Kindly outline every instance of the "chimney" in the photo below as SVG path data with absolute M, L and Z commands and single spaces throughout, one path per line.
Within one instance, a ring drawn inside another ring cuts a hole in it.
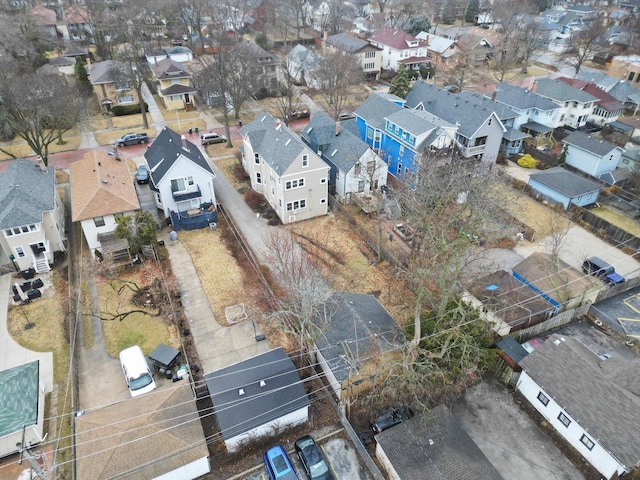
M 281 127 L 281 121 L 278 119 L 276 119 L 275 128 L 278 131 L 280 131 Z
M 47 168 L 44 163 L 42 156 L 38 155 L 36 158 L 37 164 L 42 172 L 46 172 Z
M 536 81 L 534 81 L 533 84 L 532 90 L 531 88 L 532 93 L 536 93 L 538 85 L 538 82 Z
M 494 89 L 494 93 L 493 91 L 491 98 L 492 99 L 490 100 L 495 102 L 497 94 L 497 89 Z
M 186 138 L 184 135 L 181 136 L 182 144 L 183 149 L 188 150 Z
M 535 81 L 535 77 L 531 77 L 528 88 L 528 90 L 533 91 Z
M 335 135 L 338 136 L 340 135 L 341 127 L 341 123 L 339 119 L 336 121 L 335 128 Z

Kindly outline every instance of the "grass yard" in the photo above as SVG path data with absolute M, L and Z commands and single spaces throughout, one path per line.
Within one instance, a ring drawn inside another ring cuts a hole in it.
M 190 231 L 180 231 L 180 240 L 187 249 L 192 259 L 216 320 L 220 325 L 227 325 L 225 314 L 225 308 L 242 303 L 250 307 L 252 302 L 249 296 L 245 291 L 244 274 L 237 262 L 222 240 L 220 230 L 201 229 Z
M 98 291 L 100 299 L 100 315 L 106 320 L 102 322 L 106 351 L 116 359 L 121 350 L 134 345 L 139 345 L 145 354 L 150 354 L 161 342 L 176 348 L 180 345 L 176 327 L 167 323 L 163 316 L 156 316 L 158 308 L 148 307 L 139 307 L 132 303 L 133 291 L 125 286 L 127 282 L 143 287 L 145 283 L 144 266 L 134 271 L 121 275 L 119 279 L 109 283 L 103 279 L 98 279 Z M 133 311 L 122 320 L 107 320 L 109 319 Z
M 605 205 L 597 208 L 590 209 L 589 211 L 595 215 L 626 231 L 640 237 L 640 225 L 637 219 L 634 219 L 615 209 Z

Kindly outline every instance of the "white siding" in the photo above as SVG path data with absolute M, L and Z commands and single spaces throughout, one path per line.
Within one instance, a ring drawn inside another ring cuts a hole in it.
M 604 476 L 609 479 L 616 473 L 621 474 L 625 472 L 625 467 L 621 464 L 606 450 L 598 444 L 598 439 L 591 435 L 584 428 L 556 403 L 550 394 L 544 391 L 524 370 L 521 374 L 516 388 L 521 391 L 524 396 L 571 445 Z M 584 434 L 594 443 L 594 447 L 590 451 L 580 440 Z M 567 428 L 558 418 L 560 413 L 564 414 L 571 422 Z M 546 406 L 537 398 L 541 392 L 550 400 Z
M 329 383 L 334 392 L 339 400 L 341 399 L 341 395 L 342 389 L 340 382 L 336 378 L 323 355 L 321 353 L 316 346 L 316 352 L 318 364 L 319 364 L 326 379 Z
M 154 478 L 153 480 L 192 480 L 197 478 L 210 472 L 210 467 L 208 457 L 204 457 L 195 461 L 159 476 Z
M 189 202 L 180 202 L 180 206 L 174 200 L 171 189 L 171 179 L 184 178 L 191 176 L 194 178 L 193 190 L 196 190 L 199 185 L 202 197 L 199 201 L 216 203 L 213 182 L 214 175 L 206 171 L 193 162 L 181 156 L 173 165 L 165 175 L 159 185 L 157 185 L 162 200 L 162 204 L 157 206 L 163 209 L 166 216 L 168 217 L 171 211 L 182 211 L 187 210 L 192 207 L 186 205 Z

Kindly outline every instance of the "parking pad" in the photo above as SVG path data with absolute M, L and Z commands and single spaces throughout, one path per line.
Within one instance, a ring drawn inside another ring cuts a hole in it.
M 623 301 L 626 306 L 627 306 L 636 313 L 640 315 L 640 294 L 636 294 L 626 298 Z

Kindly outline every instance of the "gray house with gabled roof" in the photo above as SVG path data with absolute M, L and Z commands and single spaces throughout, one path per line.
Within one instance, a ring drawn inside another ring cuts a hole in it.
M 550 169 L 541 171 L 530 175 L 528 184 L 534 190 L 544 199 L 552 202 L 561 204 L 566 211 L 572 203 L 581 207 L 596 203 L 600 192 L 603 188 L 600 184 L 558 166 Z
M 251 122 L 240 129 L 243 139 L 243 166 L 250 178 L 252 188 L 263 195 L 284 224 L 307 219 L 326 214 L 328 210 L 328 180 L 330 167 L 316 153 L 285 125 L 266 112 L 262 112 Z
M 638 358 L 628 360 L 613 356 L 605 359 L 576 338 L 554 334 L 518 363 L 522 369 L 516 388 L 547 421 L 562 436 L 606 479 L 612 479 L 629 472 L 640 464 L 640 416 L 640 392 L 634 379 L 640 365 Z
M 581 131 L 575 131 L 562 141 L 566 146 L 566 153 L 565 162 L 569 165 L 596 178 L 600 178 L 602 175 L 612 171 L 616 168 L 621 157 L 623 150 L 619 147 L 601 138 L 586 133 Z
M 531 90 L 535 93 L 549 99 L 560 107 L 560 121 L 565 126 L 575 130 L 586 125 L 588 118 L 592 115 L 595 105 L 599 102 L 598 98 L 583 91 L 573 87 L 557 79 L 543 78 L 534 80 Z
M 382 49 L 373 45 L 368 42 L 347 33 L 339 33 L 329 36 L 326 40 L 326 44 L 331 50 L 341 52 L 352 57 L 354 61 L 361 65 L 364 75 L 370 79 L 378 80 L 380 75 L 382 58 Z
M 310 402 L 295 366 L 282 348 L 277 348 L 213 372 L 205 374 L 204 378 L 211 397 L 220 431 L 229 452 L 237 452 L 244 443 L 258 437 L 271 435 L 286 428 L 307 422 Z
M 370 388 L 384 378 L 384 369 L 389 367 L 388 358 L 400 354 L 404 344 L 405 338 L 402 330 L 374 295 L 344 292 L 334 294 L 323 306 L 321 310 L 324 314 L 315 321 L 321 332 L 315 340 L 313 354 L 331 387 L 338 398 L 347 400 L 358 392 Z
M 345 123 L 355 124 L 355 120 L 335 121 L 323 112 L 317 112 L 301 134 L 302 139 L 312 150 L 316 151 L 330 167 L 329 184 L 335 187 L 335 194 L 341 198 L 347 198 L 354 194 L 368 194 L 379 189 L 387 184 L 388 165 L 356 134 L 352 132 L 346 127 Z
M 217 206 L 213 182 L 215 175 L 211 168 L 198 147 L 183 136 L 165 126 L 160 132 L 155 140 L 145 153 L 144 158 L 150 174 L 150 180 L 149 187 L 154 193 L 157 208 L 163 210 L 166 216 L 171 218 L 172 224 L 175 230 L 185 229 L 202 228 L 217 220 L 216 210 Z
M 4 173 L 0 174 L 0 243 L 2 250 L 1 264 L 6 264 L 13 260 L 20 271 L 32 268 L 37 272 L 49 271 L 54 261 L 54 252 L 66 251 L 65 240 L 66 241 L 64 207 L 58 193 L 54 166 L 46 167 L 29 160 L 18 158 L 11 163 Z
M 437 117 L 458 127 L 454 139 L 463 156 L 467 158 L 475 158 L 487 163 L 495 163 L 506 129 L 495 112 L 465 98 L 458 96 L 425 81 L 417 80 L 406 96 L 406 107 L 413 109 L 426 111 Z

